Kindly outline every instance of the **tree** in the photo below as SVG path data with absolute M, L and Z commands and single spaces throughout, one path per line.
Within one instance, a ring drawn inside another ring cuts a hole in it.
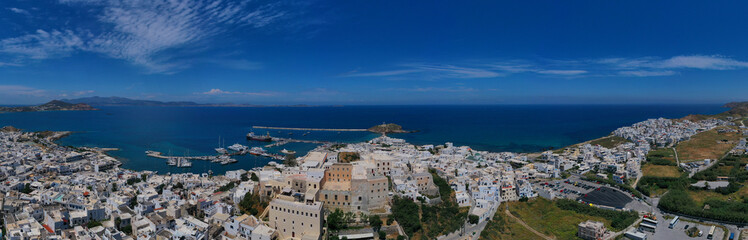
M 349 223 L 354 222 L 355 220 L 355 213 L 351 212 L 345 212 L 344 215 L 343 219 L 346 224 Z
M 388 226 L 393 224 L 394 220 L 394 216 L 393 215 L 389 215 L 387 219 L 386 223 Z
M 334 236 L 331 236 L 327 239 L 332 240 L 339 240 L 339 237 L 336 235 L 332 235 Z
M 251 177 L 250 179 L 255 182 L 259 182 L 259 177 L 253 172 L 251 173 Z
M 240 208 L 243 212 L 248 212 L 253 215 L 257 215 L 259 212 L 258 208 L 264 208 L 267 204 L 261 200 L 259 196 L 251 193 L 252 192 L 247 192 L 244 197 L 240 202 L 239 204 Z
M 123 232 L 128 235 L 130 235 L 132 232 L 132 226 L 130 225 L 128 225 L 124 227 L 120 230 Z
M 327 225 L 330 230 L 334 231 L 338 231 L 347 227 L 347 223 L 345 220 L 345 213 L 341 210 L 336 208 L 333 212 L 328 215 L 327 220 Z
M 402 198 L 396 195 L 395 195 L 393 199 L 392 209 L 393 217 L 396 219 L 407 235 L 412 236 L 412 234 L 418 231 L 422 228 L 420 221 L 419 212 L 419 206 L 411 200 L 406 198 Z
M 369 225 L 375 230 L 373 231 L 378 231 L 380 230 L 383 223 L 381 219 L 378 215 L 371 215 L 370 217 L 369 215 L 368 221 Z
M 398 235 L 397 238 L 397 240 L 405 240 L 405 237 L 401 235 Z
M 386 240 L 386 233 L 383 231 L 378 231 L 378 235 L 380 240 Z
M 115 192 L 119 189 L 117 189 L 117 184 L 116 183 L 112 183 L 112 190 L 110 191 Z
M 289 158 L 291 157 L 284 159 L 284 163 L 286 166 L 293 167 L 294 167 L 298 165 L 298 161 L 297 163 L 296 158 Z
M 91 221 L 87 224 L 87 228 L 93 228 L 97 226 L 102 226 L 102 223 L 97 221 Z
M 244 182 L 249 181 L 249 176 L 248 178 L 247 173 L 243 174 L 241 176 L 241 181 Z
M 468 223 L 472 224 L 475 225 L 473 224 L 478 224 L 479 220 L 479 216 L 473 214 L 469 214 L 471 215 L 468 215 Z
M 529 200 L 528 197 L 524 196 L 520 198 L 519 201 L 522 202 L 527 202 Z
M 229 182 L 229 183 L 216 189 L 214 193 L 220 192 L 224 192 L 229 190 L 235 187 L 235 183 L 233 182 Z
M 132 209 L 134 209 L 136 205 L 137 207 L 138 202 L 137 201 L 137 197 L 132 197 L 129 202 L 129 207 Z
M 24 187 L 21 192 L 27 194 L 31 193 L 32 191 L 30 183 L 26 183 Z

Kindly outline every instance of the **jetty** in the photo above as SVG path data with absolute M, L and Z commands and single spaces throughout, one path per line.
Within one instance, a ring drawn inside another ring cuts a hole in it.
M 367 129 L 342 129 L 314 128 L 300 128 L 284 127 L 280 127 L 258 126 L 253 126 L 253 128 L 260 129 L 286 130 L 305 131 L 324 131 L 345 132 L 365 132 L 369 130 Z
M 281 146 L 291 142 L 296 143 L 302 143 L 321 144 L 328 144 L 335 143 L 330 141 L 310 140 L 293 139 L 289 138 L 280 138 L 272 137 L 273 143 L 263 146 L 266 148 Z

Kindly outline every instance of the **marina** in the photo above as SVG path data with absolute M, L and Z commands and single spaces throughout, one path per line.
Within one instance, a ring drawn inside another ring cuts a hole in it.
M 167 156 L 160 152 L 150 150 L 144 151 L 148 157 L 158 158 L 167 160 L 167 165 L 172 166 L 188 168 L 192 166 L 191 160 L 209 161 L 213 163 L 218 163 L 222 165 L 232 164 L 239 161 L 230 156 L 244 155 L 248 154 L 280 160 L 284 159 L 284 155 L 295 154 L 295 152 L 285 150 L 281 152 L 284 154 L 276 154 L 267 152 L 264 148 L 269 148 L 281 146 L 290 143 L 330 144 L 334 144 L 336 142 L 315 140 L 306 140 L 287 138 L 272 137 L 269 133 L 265 135 L 256 135 L 252 132 L 247 134 L 247 139 L 262 142 L 273 142 L 262 147 L 250 147 L 237 143 L 225 148 L 221 146 L 219 139 L 219 147 L 214 149 L 219 155 L 197 156 L 177 156 Z
M 211 156 L 167 156 L 160 152 L 149 150 L 145 152 L 148 157 L 158 158 L 167 160 L 167 165 L 188 168 L 192 166 L 190 160 L 194 160 L 209 161 L 213 163 L 218 163 L 222 165 L 231 164 L 239 161 L 230 156 L 244 155 L 248 154 L 270 158 L 277 160 L 284 160 L 284 155 L 270 153 L 259 147 L 254 147 L 252 148 L 243 148 L 239 151 Z

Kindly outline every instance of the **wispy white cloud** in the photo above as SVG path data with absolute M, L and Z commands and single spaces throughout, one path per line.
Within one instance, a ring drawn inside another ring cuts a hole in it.
M 522 59 L 465 64 L 461 65 L 437 64 L 406 64 L 398 65 L 402 69 L 373 72 L 362 72 L 354 71 L 341 75 L 345 77 L 389 77 L 400 76 L 400 79 L 424 79 L 429 80 L 445 78 L 456 79 L 468 79 L 501 77 L 513 74 L 536 74 L 545 77 L 572 78 L 580 78 L 596 76 L 612 77 L 616 76 L 627 77 L 659 77 L 677 75 L 680 71 L 688 69 L 697 70 L 727 70 L 748 69 L 748 62 L 742 61 L 719 55 L 682 55 L 668 58 L 652 57 L 626 58 L 609 58 L 593 59 L 565 60 L 543 59 L 534 61 Z
M 230 91 L 226 91 L 219 89 L 212 89 L 208 91 L 200 94 L 207 95 L 236 95 L 257 96 L 274 96 L 279 94 L 275 92 L 250 92 Z
M 47 91 L 45 90 L 33 88 L 25 86 L 17 85 L 0 85 L 0 92 L 3 96 L 4 95 L 27 96 L 42 97 L 47 95 Z
M 84 51 L 100 53 L 111 58 L 121 59 L 146 68 L 153 73 L 172 73 L 190 66 L 191 61 L 183 60 L 185 56 L 206 49 L 210 40 L 233 29 L 242 28 L 263 28 L 289 15 L 285 10 L 281 10 L 280 3 L 261 4 L 247 1 L 205 0 L 59 0 L 59 2 L 74 7 L 87 8 L 103 26 L 112 26 L 104 31 L 75 28 L 77 30 L 39 30 L 35 33 L 28 34 L 18 37 L 0 40 L 0 52 L 10 55 L 19 61 L 32 59 L 36 60 L 66 56 L 74 51 Z M 247 62 L 227 63 L 233 67 L 249 69 Z
M 618 72 L 620 75 L 627 76 L 645 77 L 662 76 L 668 76 L 677 74 L 677 72 L 669 70 L 652 71 L 646 70 L 636 70 L 634 71 L 622 71 Z
M 376 72 L 360 72 L 356 71 L 342 74 L 343 77 L 383 77 L 407 75 L 415 79 L 424 79 L 459 78 L 463 78 L 467 79 L 474 78 L 489 78 L 502 76 L 501 74 L 487 69 L 483 69 L 475 67 L 468 67 L 444 64 L 434 64 L 412 63 L 410 64 L 403 64 L 399 66 L 404 69 L 380 71 Z
M 31 15 L 27 10 L 11 7 L 10 8 L 6 8 L 9 10 L 15 13 L 25 15 Z
M 82 91 L 79 91 L 72 93 L 72 96 L 80 96 L 92 94 L 96 91 L 93 90 L 86 90 Z
M 728 70 L 744 68 L 748 68 L 748 62 L 741 61 L 719 55 L 682 55 L 665 59 L 653 57 L 633 58 L 612 58 L 600 59 L 597 63 L 606 64 L 612 67 L 622 69 L 689 69 L 712 70 Z
M 413 73 L 422 72 L 422 70 L 416 69 L 404 69 L 402 70 L 381 71 L 379 72 L 370 72 L 360 73 L 356 72 L 356 71 L 345 74 L 343 74 L 343 76 L 350 77 L 373 77 L 390 76 L 394 76 L 408 74 Z
M 428 64 L 420 63 L 402 64 L 398 66 L 404 69 L 373 72 L 361 72 L 355 71 L 341 75 L 345 77 L 383 77 L 398 76 L 402 75 L 408 79 L 420 79 L 424 80 L 443 79 L 466 79 L 493 78 L 520 73 L 533 73 L 551 76 L 567 77 L 578 76 L 588 73 L 588 70 L 574 69 L 546 69 L 528 61 L 515 60 L 504 62 L 495 62 L 487 64 L 466 64 L 462 65 L 448 64 Z
M 470 67 L 466 67 L 451 65 L 422 64 L 413 64 L 412 66 L 417 69 L 434 72 L 440 75 L 439 77 L 456 78 L 489 78 L 496 77 L 500 76 L 500 74 L 490 70 L 478 68 Z
M 698 69 L 721 70 L 727 70 L 731 69 L 744 68 L 748 67 L 748 62 L 745 62 L 736 60 L 722 56 L 716 55 L 709 56 L 697 55 L 690 56 L 676 56 L 658 63 L 660 68 L 691 68 Z
M 589 72 L 585 70 L 538 70 L 537 73 L 555 75 L 562 75 L 566 76 L 579 75 L 584 74 Z
M 9 66 L 18 67 L 23 66 L 22 64 L 9 62 L 0 62 L 0 67 L 5 66 Z
M 0 53 L 10 54 L 19 58 L 42 59 L 67 56 L 71 52 L 84 47 L 84 41 L 77 35 L 71 31 L 53 31 L 49 32 L 40 29 L 33 33 L 18 37 L 0 40 Z
M 491 88 L 477 88 L 469 87 L 460 86 L 456 87 L 423 87 L 401 88 L 392 88 L 387 90 L 397 91 L 418 92 L 440 92 L 461 93 L 459 92 L 465 93 L 470 92 L 493 91 L 497 91 L 497 89 Z
M 464 87 L 447 87 L 443 88 L 431 87 L 419 87 L 415 88 L 409 90 L 411 91 L 420 92 L 474 92 L 478 91 L 478 90 L 474 88 Z

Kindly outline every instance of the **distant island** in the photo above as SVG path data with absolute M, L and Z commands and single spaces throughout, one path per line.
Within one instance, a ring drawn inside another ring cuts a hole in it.
M 369 132 L 380 133 L 408 133 L 417 132 L 415 131 L 410 131 L 404 130 L 403 131 L 402 126 L 395 124 L 391 123 L 387 124 L 382 123 L 384 124 L 374 126 L 367 129 Z
M 0 107 L 0 112 L 26 112 L 49 111 L 84 111 L 99 110 L 89 105 L 84 103 L 76 103 L 76 104 L 58 100 L 54 100 L 47 103 L 41 105 L 33 106 L 6 107 Z
M 77 104 L 81 103 L 93 106 L 146 106 L 169 107 L 271 107 L 275 106 L 292 107 L 313 107 L 310 105 L 267 105 L 245 104 L 223 103 L 218 103 L 206 104 L 189 101 L 170 101 L 140 100 L 114 96 L 110 97 L 105 97 L 96 96 L 92 97 L 89 97 L 73 99 L 63 99 L 60 101 Z

